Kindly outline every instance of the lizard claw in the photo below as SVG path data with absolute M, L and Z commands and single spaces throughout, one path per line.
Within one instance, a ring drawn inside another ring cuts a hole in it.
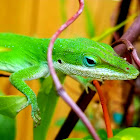
M 75 76 L 71 75 L 71 77 L 78 81 L 80 84 L 81 82 L 82 87 L 83 86 L 87 93 L 88 93 L 88 88 L 92 89 L 90 90 L 96 91 L 96 89 L 92 83 L 89 83 L 94 79 L 90 78 L 84 78 L 80 76 Z
M 40 125 L 41 119 L 40 115 L 39 117 L 40 111 L 38 107 L 36 110 L 32 110 L 31 117 L 32 115 L 33 120 L 35 123 L 34 127 L 38 127 L 36 126 Z
M 85 85 L 81 84 L 85 87 L 84 88 L 88 94 L 88 88 L 89 88 L 94 91 L 96 91 L 96 89 L 92 83 L 88 82 L 88 83 L 83 84 Z
M 31 115 L 33 119 L 33 120 L 35 123 L 34 127 L 38 127 L 36 126 L 40 125 L 41 119 L 40 114 L 40 110 L 38 106 L 36 104 L 36 108 L 35 106 L 34 108 L 35 105 L 32 104 L 28 101 L 27 102 L 27 103 L 20 108 L 17 112 L 18 113 L 29 105 L 31 104 L 32 105 L 33 109 L 32 110 Z

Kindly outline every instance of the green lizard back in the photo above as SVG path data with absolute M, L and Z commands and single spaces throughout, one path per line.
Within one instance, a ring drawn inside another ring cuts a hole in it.
M 8 33 L 1 33 L 0 36 L 0 48 L 7 48 L 7 51 L 4 51 L 0 52 L 0 70 L 9 71 L 7 72 L 12 72 L 34 65 L 38 64 L 44 61 L 45 63 L 46 59 L 46 54 L 47 48 L 49 41 L 49 39 L 39 39 L 25 36 L 21 35 L 12 34 Z
M 123 59 L 119 57 L 109 45 L 102 43 L 95 42 L 89 39 L 83 38 L 77 38 L 73 39 L 56 39 L 53 50 L 53 60 L 55 69 L 69 75 L 77 75 L 94 78 L 95 79 L 128 79 L 133 78 L 137 76 L 139 72 L 131 65 Z M 50 39 L 40 39 L 19 35 L 4 33 L 0 33 L 0 47 L 8 50 L 0 52 L 0 70 L 11 72 L 15 72 L 22 69 L 35 65 L 39 65 L 44 64 L 47 66 L 47 50 Z

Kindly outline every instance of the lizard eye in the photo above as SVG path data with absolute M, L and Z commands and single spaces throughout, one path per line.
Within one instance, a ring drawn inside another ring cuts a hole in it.
M 85 66 L 91 67 L 95 66 L 96 62 L 97 61 L 93 59 L 93 58 L 85 56 L 84 58 L 84 62 L 83 60 Z

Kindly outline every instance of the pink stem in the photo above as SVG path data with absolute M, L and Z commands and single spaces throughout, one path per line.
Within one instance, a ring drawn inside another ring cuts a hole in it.
M 52 53 L 53 45 L 56 39 L 64 29 L 66 29 L 69 25 L 75 21 L 82 12 L 84 7 L 84 0 L 79 0 L 79 5 L 80 3 L 79 9 L 75 14 L 75 15 L 70 18 L 67 22 L 62 25 L 52 37 L 48 48 L 48 52 L 47 57 L 48 61 L 48 65 L 50 72 L 51 75 L 53 79 L 57 90 L 59 95 L 63 98 L 63 99 L 74 111 L 77 115 L 83 122 L 86 126 L 91 134 L 95 140 L 100 140 L 100 139 L 89 121 L 85 115 L 82 111 L 68 95 L 63 88 L 56 74 L 55 70 L 53 66 L 52 57 Z
M 56 39 L 64 29 L 66 29 L 69 25 L 75 21 L 82 12 L 84 7 L 84 0 L 79 0 L 80 5 L 79 9 L 75 14 L 75 15 L 71 17 L 68 21 L 61 26 L 52 37 L 48 48 L 48 52 L 47 56 L 48 60 L 48 64 L 50 71 L 51 74 L 53 79 L 56 86 L 56 89 L 60 89 L 62 86 L 59 80 L 53 67 L 52 57 L 52 53 L 53 45 Z
M 77 115 L 83 122 L 87 128 L 90 133 L 91 133 L 92 137 L 96 140 L 100 140 L 100 139 L 95 130 L 89 121 L 86 116 L 82 111 L 76 103 L 75 105 L 75 103 L 68 95 L 65 91 L 64 89 L 60 89 L 58 94 L 62 97 L 65 102 L 70 106 Z

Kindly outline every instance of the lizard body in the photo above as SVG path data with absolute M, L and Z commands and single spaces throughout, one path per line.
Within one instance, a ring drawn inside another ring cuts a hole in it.
M 95 42 L 91 40 L 85 38 L 69 39 L 62 39 L 58 38 L 55 43 L 53 50 L 53 61 L 54 67 L 56 71 L 76 77 L 80 76 L 85 77 L 96 80 L 125 80 L 134 79 L 138 76 L 139 72 L 135 67 L 124 60 L 123 58 L 119 57 L 109 45 L 102 43 Z M 20 91 L 25 94 L 28 100 L 26 105 L 23 108 L 31 104 L 32 108 L 32 116 L 36 124 L 40 119 L 39 114 L 39 108 L 38 108 L 36 96 L 32 90 L 28 86 L 24 81 L 29 80 L 36 79 L 49 76 L 50 74 L 48 67 L 47 56 L 47 50 L 50 39 L 41 39 L 7 33 L 0 33 L 0 47 L 8 49 L 5 51 L 0 51 L 0 70 L 5 71 L 12 73 L 10 76 L 10 82 Z

